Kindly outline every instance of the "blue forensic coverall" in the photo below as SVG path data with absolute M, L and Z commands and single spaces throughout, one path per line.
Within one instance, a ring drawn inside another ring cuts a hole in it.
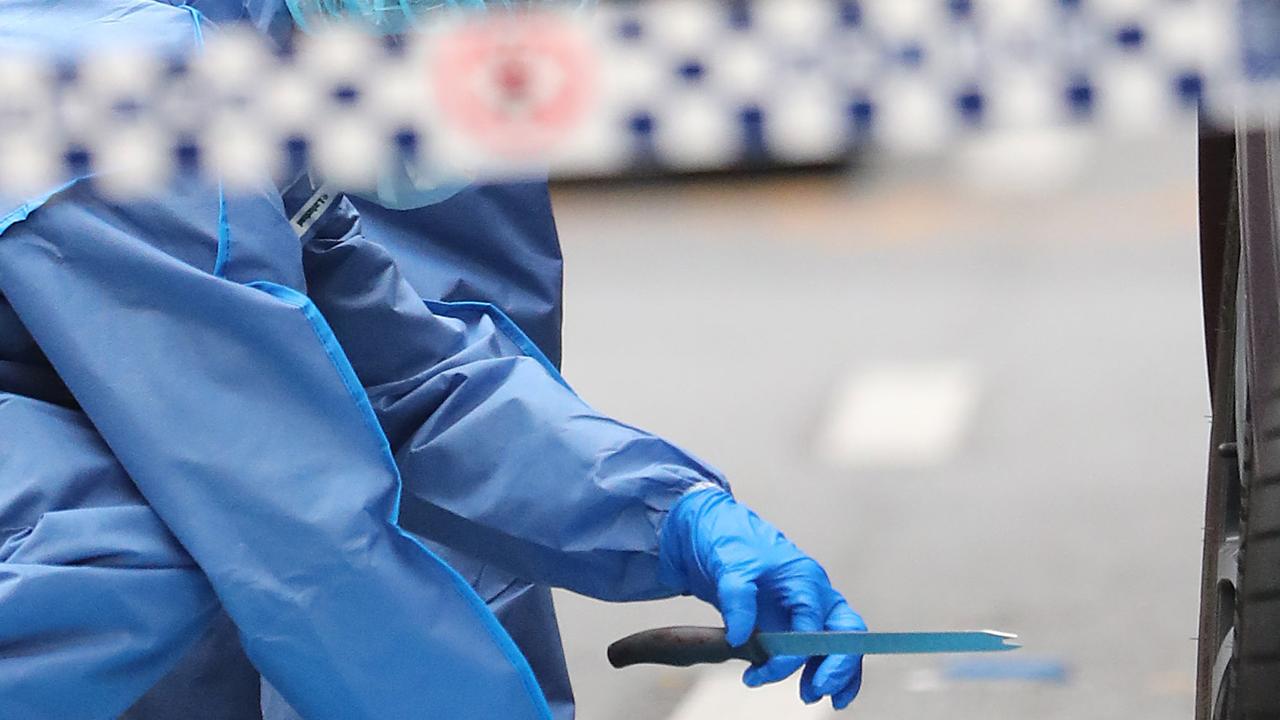
M 440 204 L 412 211 L 387 210 L 365 200 L 352 199 L 360 212 L 365 238 L 383 246 L 418 295 L 449 303 L 443 309 L 474 314 L 485 301 L 511 319 L 558 366 L 561 345 L 562 263 L 546 182 L 527 182 L 473 187 Z M 549 589 L 518 578 L 502 568 L 425 538 L 426 544 L 468 580 L 507 629 L 529 661 L 557 720 L 567 720 L 574 715 L 573 696 Z M 205 717 L 191 699 L 213 695 L 224 698 L 221 708 L 238 708 L 237 713 L 218 717 L 243 717 L 258 710 L 259 677 L 240 651 L 234 625 L 224 619 L 195 647 L 177 667 L 132 707 L 127 720 L 168 717 L 175 707 L 183 707 L 185 717 Z M 264 712 L 278 719 L 294 716 L 267 685 Z
M 424 304 L 381 245 L 364 239 L 349 205 L 342 205 L 300 250 L 277 192 L 225 199 L 214 186 L 192 184 L 149 202 L 106 202 L 84 181 L 0 207 L 1 415 L 16 431 L 3 435 L 4 534 L 0 589 L 0 645 L 24 649 L 0 659 L 0 716 L 114 717 L 221 623 L 217 605 L 228 613 L 254 666 L 304 717 L 549 717 L 549 711 L 524 659 L 469 586 L 414 537 L 414 532 L 507 568 L 517 576 L 609 599 L 655 598 L 671 592 L 657 580 L 656 528 L 666 510 L 692 486 L 721 481 L 716 473 L 663 441 L 599 415 L 578 400 L 528 339 L 491 306 Z M 16 2 L 0 13 L 0 37 L 69 31 L 164 38 L 198 37 L 198 15 L 152 1 L 31 6 Z M 22 607 L 56 607 L 37 622 L 2 615 Z M 76 576 L 86 572 L 99 579 L 101 590 Z
M 423 298 L 456 303 L 489 303 L 517 324 L 557 368 L 561 360 L 562 260 L 546 182 L 523 182 L 467 187 L 448 200 L 415 210 L 401 211 L 384 208 L 366 199 L 350 198 L 362 216 L 365 237 L 384 246 L 392 255 L 408 281 Z M 574 715 L 573 695 L 550 590 L 515 577 L 496 565 L 483 563 L 459 551 L 419 537 L 463 576 L 487 603 L 529 661 L 557 720 L 570 720 Z M 223 618 L 171 673 L 133 707 L 128 720 L 163 717 L 187 698 L 209 695 L 249 698 L 256 709 L 259 677 L 240 651 L 234 625 Z M 297 29 L 282 0 L 195 0 L 189 4 L 212 22 L 248 24 L 276 43 L 286 43 Z M 266 687 L 268 708 L 282 706 Z M 248 701 L 226 702 L 227 707 L 246 705 Z
M 423 298 L 456 303 L 490 303 L 515 322 L 557 368 L 561 356 L 562 260 L 546 182 L 523 182 L 465 188 L 446 201 L 410 211 L 390 210 L 368 200 L 350 198 L 362 215 L 365 237 L 387 248 L 412 286 Z M 550 590 L 515 577 L 498 566 L 478 561 L 460 551 L 420 538 L 465 578 L 486 602 L 526 656 L 557 720 L 570 720 L 574 715 L 573 695 Z M 225 621 L 188 655 L 187 659 L 134 707 L 130 719 L 161 717 L 182 698 L 201 695 L 210 685 L 222 684 L 221 693 L 256 697 L 259 679 L 238 650 L 234 626 Z M 213 22 L 249 24 L 276 43 L 286 43 L 297 29 L 282 0 L 196 0 L 190 4 Z M 277 697 L 265 701 L 271 708 L 280 706 Z M 247 672 L 236 674 L 227 669 L 247 667 Z

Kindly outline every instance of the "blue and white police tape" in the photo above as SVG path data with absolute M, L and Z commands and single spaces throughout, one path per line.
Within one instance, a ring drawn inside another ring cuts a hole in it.
M 626 173 L 638 168 L 711 169 L 751 162 L 817 163 L 837 160 L 866 142 L 909 151 L 935 151 L 976 132 L 1055 126 L 1083 126 L 1107 132 L 1140 132 L 1193 116 L 1201 109 L 1228 119 L 1238 102 L 1280 75 L 1280 32 L 1259 32 L 1255 0 L 1126 0 L 1106 3 L 1075 0 L 654 0 L 601 5 L 589 13 L 521 10 L 459 15 L 395 42 L 334 24 L 298 37 L 285 53 L 248 28 L 224 28 L 209 35 L 202 53 L 183 59 L 112 49 L 68 63 L 15 54 L 0 57 L 0 192 L 40 187 L 61 174 L 95 172 L 116 193 L 144 192 L 183 172 L 212 172 L 231 186 L 255 183 L 290 164 L 306 161 L 338 187 L 369 187 L 390 160 L 408 155 L 428 173 L 496 179 L 536 172 L 570 175 Z

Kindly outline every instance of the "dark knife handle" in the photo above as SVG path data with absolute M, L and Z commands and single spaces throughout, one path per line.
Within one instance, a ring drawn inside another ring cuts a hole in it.
M 613 668 L 622 668 L 638 664 L 654 664 L 684 667 L 700 664 L 722 663 L 734 659 L 744 660 L 759 665 L 768 659 L 768 655 L 754 638 L 741 647 L 734 648 L 727 642 L 724 628 L 682 626 L 646 630 L 614 642 L 608 649 L 608 658 Z

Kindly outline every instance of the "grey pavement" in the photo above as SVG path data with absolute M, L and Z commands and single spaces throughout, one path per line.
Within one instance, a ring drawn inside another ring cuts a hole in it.
M 1016 657 L 1062 663 L 1069 673 L 1064 682 L 952 680 L 942 658 L 869 659 L 864 690 L 848 716 L 878 720 L 995 718 L 1086 719 L 1191 717 L 1207 416 L 1195 235 L 1194 136 L 1184 132 L 1159 139 L 1097 147 L 1084 174 L 1049 193 L 1002 195 L 965 188 L 943 162 L 906 164 L 876 159 L 848 176 L 798 177 L 632 186 L 559 188 L 555 199 L 567 260 L 566 376 L 597 407 L 673 439 L 726 471 L 740 496 L 818 558 L 874 629 L 998 628 L 1019 633 L 1027 646 Z M 925 466 L 831 467 L 816 451 L 841 381 L 862 369 L 942 362 L 970 367 L 977 400 L 946 460 Z M 608 641 L 655 624 L 715 623 L 715 612 L 690 599 L 615 606 L 560 593 L 558 603 L 583 720 L 666 719 L 705 672 L 654 668 L 613 671 L 603 659 Z

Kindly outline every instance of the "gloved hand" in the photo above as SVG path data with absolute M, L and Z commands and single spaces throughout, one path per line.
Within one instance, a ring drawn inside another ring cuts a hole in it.
M 754 630 L 771 631 L 867 630 L 865 623 L 832 586 L 823 568 L 783 536 L 779 531 L 720 488 L 697 489 L 682 497 L 669 513 L 660 530 L 660 553 L 662 580 L 717 607 L 723 616 L 729 642 L 736 647 L 746 643 Z M 830 695 L 835 709 L 845 709 L 861 689 L 862 656 L 837 656 L 810 659 L 780 656 L 746 670 L 742 679 L 751 688 L 786 679 L 804 664 L 800 687 L 801 700 L 810 704 Z

